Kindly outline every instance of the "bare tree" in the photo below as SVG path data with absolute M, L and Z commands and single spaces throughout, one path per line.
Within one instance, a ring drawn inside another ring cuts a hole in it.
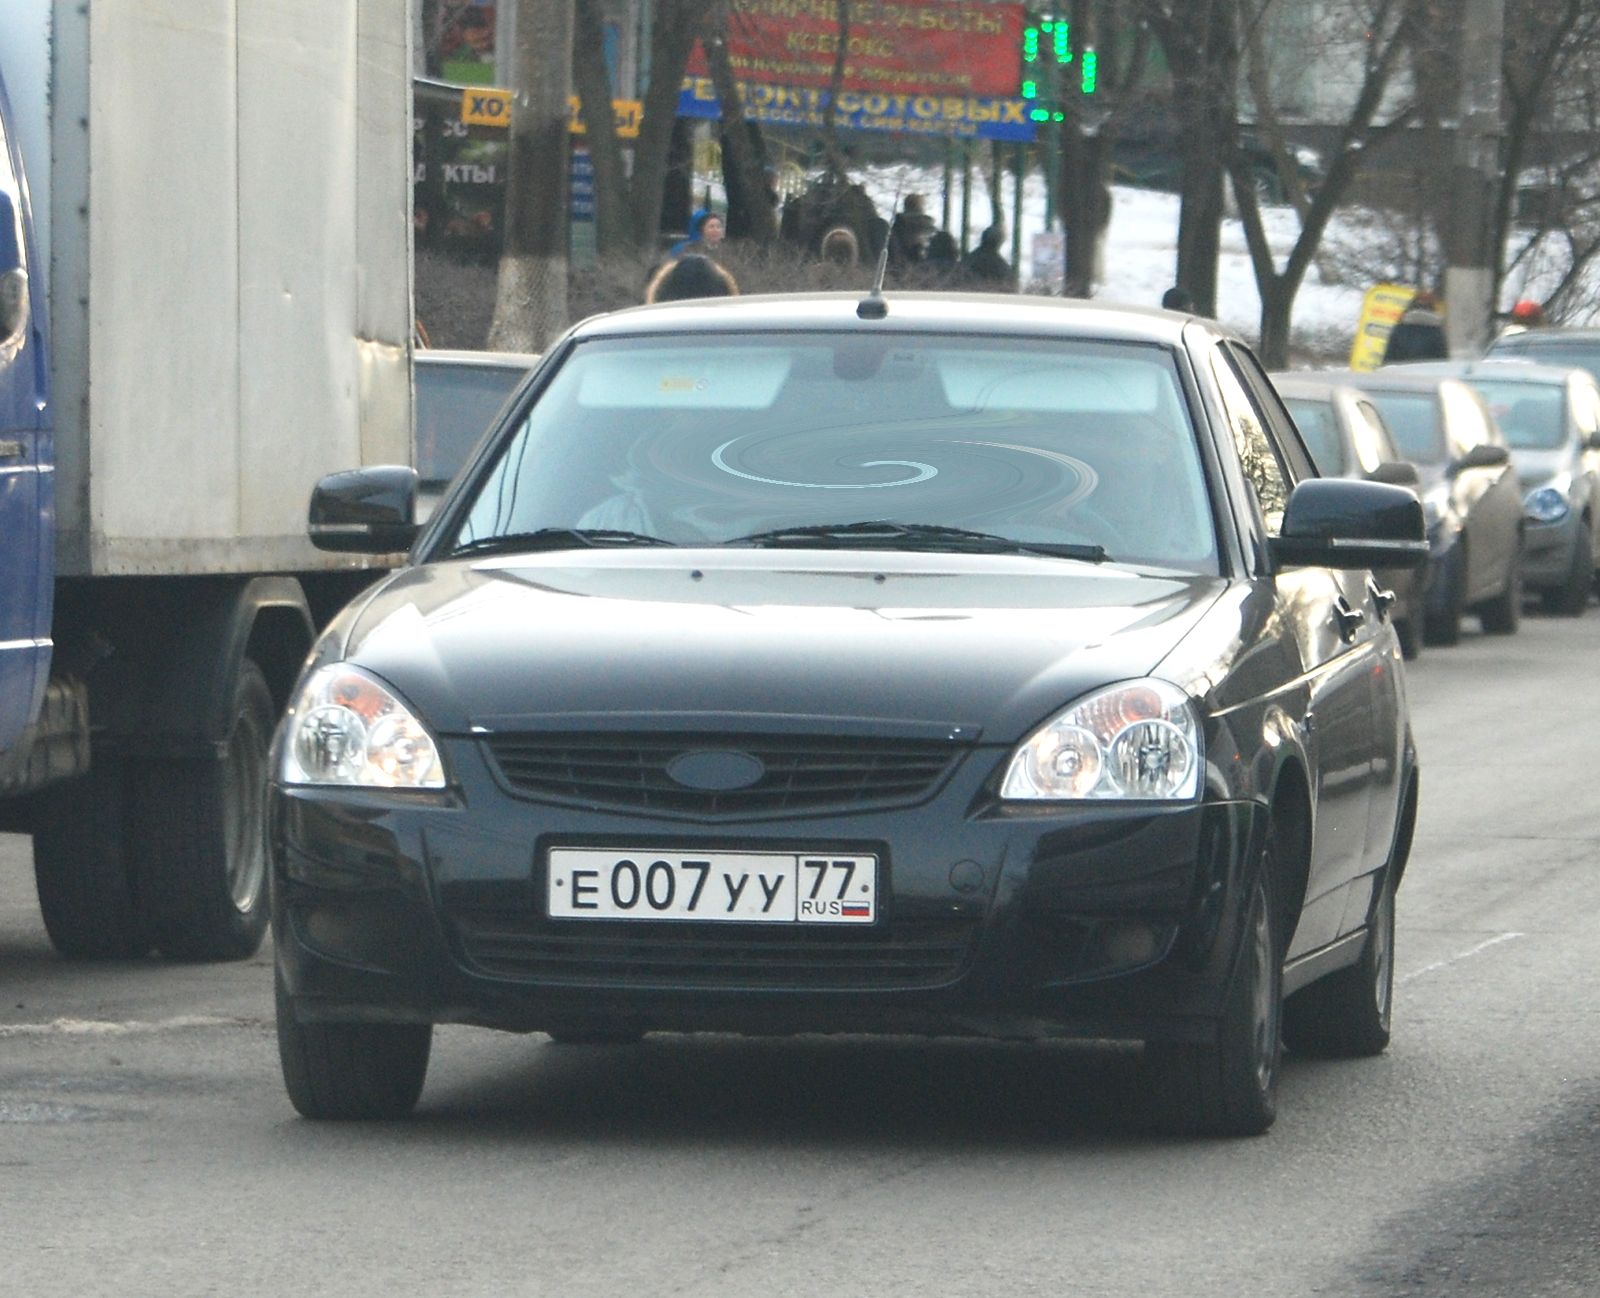
M 1345 9 L 1330 16 L 1347 24 L 1351 40 L 1338 42 L 1343 48 L 1360 50 L 1358 89 L 1328 160 L 1325 174 L 1314 195 L 1305 195 L 1291 151 L 1281 131 L 1265 65 L 1264 27 L 1276 0 L 1245 0 L 1244 33 L 1249 69 L 1247 77 L 1263 139 L 1274 152 L 1279 175 L 1295 177 L 1292 194 L 1300 214 L 1300 232 L 1280 268 L 1268 243 L 1252 170 L 1238 145 L 1237 122 L 1226 151 L 1228 168 L 1238 202 L 1261 302 L 1260 352 L 1269 368 L 1287 364 L 1293 302 L 1315 257 L 1331 216 L 1347 195 L 1359 160 L 1375 145 L 1413 120 L 1416 106 L 1408 96 L 1402 104 L 1384 107 L 1397 69 L 1403 62 L 1409 31 L 1405 0 L 1350 0 Z
M 704 0 L 653 0 L 648 81 L 630 180 L 623 167 L 621 146 L 609 106 L 614 93 L 604 59 L 599 0 L 576 0 L 579 38 L 573 50 L 574 71 L 588 143 L 595 165 L 595 195 L 598 245 L 603 254 L 629 246 L 646 250 L 656 246 L 681 84 L 695 40 L 702 29 L 705 12 Z M 606 104 L 603 112 L 591 104 Z
M 568 176 L 570 161 L 568 102 L 570 95 L 574 0 L 517 0 L 504 229 L 504 241 L 499 265 L 495 310 L 488 341 L 494 350 L 539 351 L 567 325 L 569 193 Z

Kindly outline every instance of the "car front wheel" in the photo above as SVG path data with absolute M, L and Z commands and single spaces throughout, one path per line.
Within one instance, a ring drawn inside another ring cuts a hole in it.
M 1362 954 L 1357 963 L 1315 982 L 1287 999 L 1284 1016 L 1284 1038 L 1291 1051 L 1322 1057 L 1366 1057 L 1382 1053 L 1390 1042 L 1395 940 L 1395 888 L 1387 870 L 1374 901 Z
M 1271 888 L 1279 849 L 1278 832 L 1269 824 L 1266 845 L 1250 898 L 1243 941 L 1215 1040 L 1201 1044 L 1150 1042 L 1146 1054 L 1154 1070 L 1153 1084 L 1159 1126 L 1177 1134 L 1232 1136 L 1256 1135 L 1266 1131 L 1275 1119 L 1282 1036 L 1282 957 Z
M 277 1032 L 281 1067 L 287 1091 L 294 1108 L 305 1118 L 328 1120 L 394 1119 L 409 1115 L 420 1096 L 431 1052 L 432 1028 L 430 1024 L 300 1022 L 279 974 L 275 980 Z

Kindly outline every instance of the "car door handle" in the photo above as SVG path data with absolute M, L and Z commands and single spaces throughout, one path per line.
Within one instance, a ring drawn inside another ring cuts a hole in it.
M 1353 641 L 1366 620 L 1366 614 L 1361 610 L 1352 607 L 1342 594 L 1335 602 L 1332 619 L 1337 626 L 1341 639 L 1348 643 Z
M 1369 577 L 1367 581 L 1367 591 L 1372 600 L 1377 612 L 1380 621 L 1387 618 L 1398 597 L 1394 590 L 1381 587 L 1374 578 Z

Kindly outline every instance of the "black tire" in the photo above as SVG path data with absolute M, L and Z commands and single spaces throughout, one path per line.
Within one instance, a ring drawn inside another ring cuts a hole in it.
M 276 707 L 259 666 L 246 658 L 234 687 L 233 720 L 224 756 L 151 765 L 134 783 L 133 822 L 138 855 L 138 881 L 154 944 L 169 958 L 191 960 L 230 960 L 250 957 L 260 946 L 268 925 L 266 814 L 268 751 L 276 716 Z
M 1523 597 L 1520 552 L 1513 557 L 1504 587 L 1499 594 L 1477 607 L 1483 629 L 1486 633 L 1498 635 L 1511 635 L 1518 630 Z
M 1277 832 L 1269 821 L 1266 844 L 1246 913 L 1241 948 L 1216 1038 L 1204 1044 L 1150 1042 L 1145 1054 L 1152 1067 L 1157 1124 L 1164 1130 L 1184 1135 L 1243 1136 L 1263 1134 L 1275 1120 L 1282 1040 L 1282 946 L 1271 892 L 1278 850 Z
M 1423 634 L 1418 622 L 1417 615 L 1413 613 L 1396 620 L 1394 624 L 1402 655 L 1405 660 L 1414 661 L 1420 656 L 1423 648 Z
M 139 906 L 135 876 L 124 847 L 126 839 L 124 820 L 126 771 L 122 763 L 106 758 L 96 758 L 89 775 L 52 788 L 41 799 L 33 839 L 34 873 L 40 909 L 49 938 L 58 953 L 70 959 L 125 959 L 143 956 L 150 949 L 151 939 Z
M 402 1118 L 412 1112 L 421 1093 L 431 1053 L 432 1031 L 431 1024 L 301 1023 L 295 1016 L 294 1006 L 280 975 L 275 978 L 277 1035 L 283 1079 L 292 1104 L 303 1117 L 320 1120 L 365 1120 Z
M 1446 647 L 1458 644 L 1461 637 L 1461 622 L 1464 615 L 1464 596 L 1466 584 L 1466 559 L 1465 542 L 1460 542 L 1451 556 L 1443 575 L 1447 593 L 1443 608 L 1426 612 L 1424 616 L 1423 637 L 1426 645 Z
M 1304 988 L 1286 1001 L 1284 1017 L 1284 1040 L 1292 1051 L 1312 1056 L 1345 1058 L 1368 1057 L 1382 1053 L 1390 1043 L 1394 964 L 1395 892 L 1390 871 L 1385 871 L 1368 920 L 1367 937 L 1359 961 Z
M 1572 554 L 1567 575 L 1562 585 L 1543 592 L 1543 604 L 1547 611 L 1561 616 L 1574 617 L 1582 616 L 1587 610 L 1595 577 L 1595 569 L 1592 554 L 1592 537 L 1589 524 L 1580 521 L 1575 534 Z

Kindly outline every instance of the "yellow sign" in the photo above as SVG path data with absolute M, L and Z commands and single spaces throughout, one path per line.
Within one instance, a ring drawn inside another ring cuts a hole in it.
M 1381 365 L 1392 329 L 1409 306 L 1418 291 L 1408 286 L 1393 284 L 1377 284 L 1365 294 L 1348 365 L 1353 370 L 1367 372 L 1375 370 Z
M 472 87 L 462 91 L 460 121 L 469 126 L 509 127 L 512 108 L 512 93 L 503 89 Z M 637 139 L 643 112 L 642 101 L 614 100 L 612 106 L 618 136 L 625 139 Z M 569 98 L 569 129 L 574 133 L 583 134 L 584 127 L 579 114 L 579 98 L 575 95 Z

